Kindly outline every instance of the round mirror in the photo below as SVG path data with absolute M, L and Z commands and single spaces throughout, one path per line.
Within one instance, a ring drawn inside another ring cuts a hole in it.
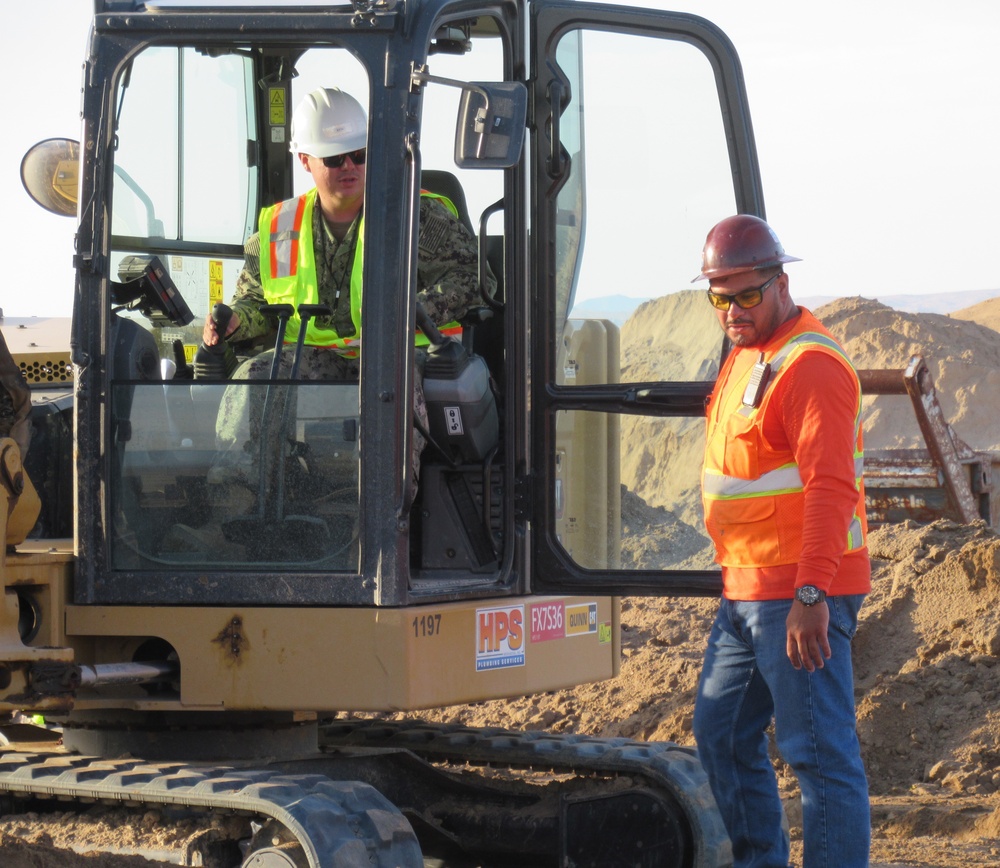
M 77 141 L 53 138 L 41 141 L 28 150 L 21 162 L 21 178 L 23 186 L 34 201 L 47 210 L 62 216 L 76 216 L 80 145 Z

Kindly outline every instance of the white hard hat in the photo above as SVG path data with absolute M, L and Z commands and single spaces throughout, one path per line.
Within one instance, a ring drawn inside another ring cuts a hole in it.
M 336 88 L 319 88 L 310 93 L 299 102 L 292 116 L 290 150 L 294 153 L 302 153 L 320 158 L 339 155 L 366 147 L 367 141 L 367 114 L 355 98 Z

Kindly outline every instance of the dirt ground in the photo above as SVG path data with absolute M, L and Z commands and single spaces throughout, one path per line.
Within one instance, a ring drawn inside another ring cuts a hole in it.
M 870 533 L 874 588 L 863 609 L 854 648 L 859 733 L 870 784 L 873 825 L 872 865 L 878 868 L 958 868 L 1000 865 L 1000 537 L 984 524 L 969 526 L 943 520 L 927 525 L 892 523 Z M 439 710 L 423 717 L 448 722 L 690 743 L 694 693 L 715 602 L 707 599 L 633 598 L 622 600 L 622 666 L 619 678 L 566 691 Z M 1000 371 L 999 298 L 951 316 L 900 314 L 872 300 L 842 299 L 817 311 L 862 368 L 902 368 L 912 352 L 929 359 L 944 411 L 962 439 L 977 450 L 1000 451 Z M 623 523 L 631 536 L 624 556 L 636 564 L 670 546 L 693 566 L 705 566 L 704 538 L 694 517 L 697 480 L 669 466 L 672 458 L 697 467 L 697 425 L 669 441 L 635 432 L 624 437 L 635 449 L 623 459 Z M 706 308 L 679 293 L 645 306 L 623 330 L 624 362 L 633 379 L 685 379 L 684 371 L 668 369 L 675 359 L 709 358 L 716 337 L 705 329 L 678 326 Z M 161 864 L 123 855 L 89 855 L 55 848 L 78 837 L 69 814 L 48 835 L 22 838 L 14 820 L 0 822 L 0 868 L 138 868 Z M 920 442 L 906 399 L 879 397 L 866 399 L 866 449 L 910 447 Z M 801 865 L 801 814 L 795 777 L 775 758 L 793 840 L 793 861 Z M 110 827 L 106 833 L 126 838 L 126 830 Z M 154 824 L 159 820 L 153 811 L 142 820 Z

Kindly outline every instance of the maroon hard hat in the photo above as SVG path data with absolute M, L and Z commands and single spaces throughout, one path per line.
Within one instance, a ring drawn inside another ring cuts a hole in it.
M 726 218 L 713 227 L 707 236 L 703 251 L 702 272 L 691 281 L 720 278 L 743 272 L 764 269 L 787 263 L 801 260 L 785 253 L 782 245 L 775 233 L 765 221 L 752 215 L 741 214 Z

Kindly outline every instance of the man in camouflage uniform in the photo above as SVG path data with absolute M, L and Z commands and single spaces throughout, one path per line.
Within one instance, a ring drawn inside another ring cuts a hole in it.
M 356 259 L 363 234 L 367 117 L 358 102 L 338 89 L 319 89 L 306 96 L 293 114 L 291 148 L 316 183 L 311 222 L 312 258 L 318 298 L 311 299 L 332 309 L 332 316 L 312 319 L 308 336 L 314 327 L 337 339 L 313 344 L 306 338 L 296 377 L 303 380 L 358 380 L 360 372 L 360 262 Z M 477 242 L 441 197 L 421 195 L 417 273 L 418 300 L 434 322 L 440 326 L 459 318 L 480 301 Z M 259 309 L 270 301 L 266 279 L 261 274 L 261 232 L 252 235 L 245 244 L 245 262 L 231 306 L 234 314 L 227 327 L 226 339 L 242 341 L 265 334 L 277 325 Z M 251 441 L 257 438 L 252 429 L 259 425 L 260 414 L 248 405 L 246 388 L 228 393 L 221 415 L 220 438 L 252 452 L 249 442 L 234 431 L 250 421 Z M 272 366 L 273 350 L 244 362 L 233 374 L 234 379 L 267 378 Z M 424 428 L 427 419 L 420 373 L 422 354 L 418 352 L 418 370 L 415 379 L 414 412 Z M 211 317 L 206 318 L 202 340 L 211 347 L 220 340 Z M 289 377 L 294 347 L 286 345 L 277 377 Z M 413 461 L 415 483 L 424 437 L 415 431 Z M 286 341 L 294 339 L 300 323 L 297 316 L 290 321 Z M 496 285 L 490 275 L 487 290 L 492 294 Z

